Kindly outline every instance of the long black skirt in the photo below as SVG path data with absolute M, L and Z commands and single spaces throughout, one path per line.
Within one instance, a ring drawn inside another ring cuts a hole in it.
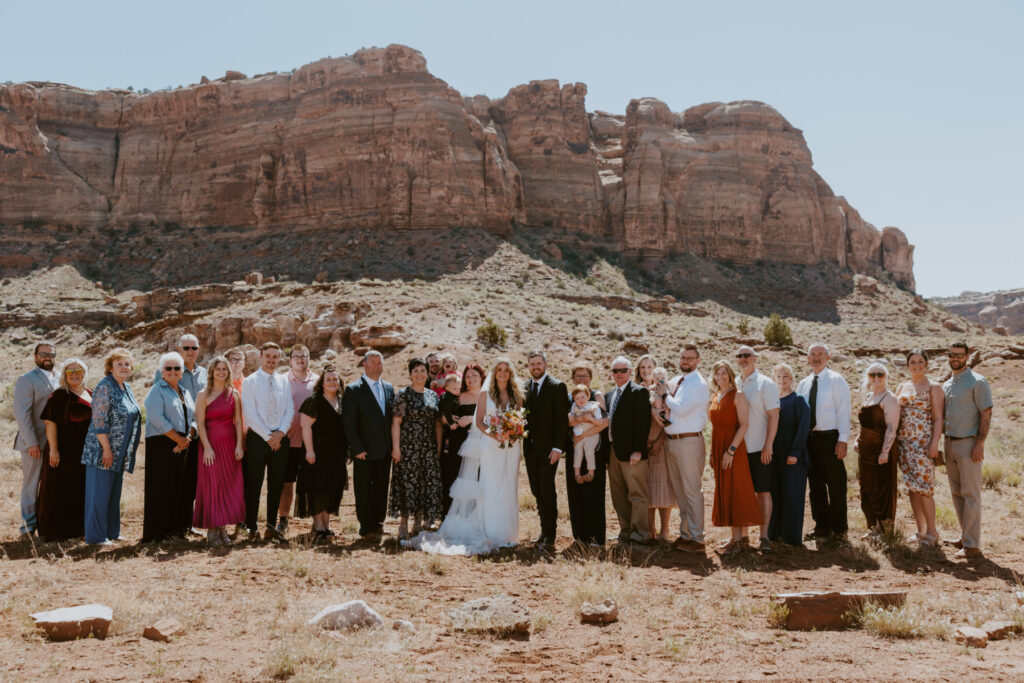
M 181 501 L 185 493 L 187 478 L 187 451 L 174 454 L 175 443 L 168 437 L 161 435 L 146 438 L 144 489 L 144 518 L 142 542 L 160 541 L 173 536 L 183 536 L 185 530 L 181 528 Z

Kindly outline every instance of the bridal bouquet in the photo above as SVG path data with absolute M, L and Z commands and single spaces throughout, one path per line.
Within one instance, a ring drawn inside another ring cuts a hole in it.
M 518 409 L 508 409 L 486 417 L 486 433 L 506 437 L 500 444 L 500 448 L 506 448 L 526 437 L 527 433 L 526 409 L 520 408 Z

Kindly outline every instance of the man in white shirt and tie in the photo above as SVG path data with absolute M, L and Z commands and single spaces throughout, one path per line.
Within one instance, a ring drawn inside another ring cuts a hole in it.
M 818 540 L 830 539 L 843 541 L 847 532 L 847 474 L 844 462 L 850 432 L 851 398 L 849 385 L 843 377 L 827 367 L 830 357 L 829 349 L 824 343 L 813 343 L 808 349 L 808 363 L 813 371 L 798 384 L 796 393 L 806 399 L 810 408 L 811 431 L 808 440 L 810 463 L 808 474 L 810 506 L 816 529 L 810 536 Z
M 265 472 L 267 481 L 266 520 L 265 540 L 283 540 L 283 535 L 275 528 L 289 450 L 287 432 L 291 424 L 294 410 L 291 393 L 287 379 L 275 371 L 283 353 L 275 342 L 267 342 L 261 346 L 261 368 L 242 380 L 242 395 L 243 416 L 247 427 L 244 469 L 246 520 L 250 541 L 258 538 L 258 508 Z
M 704 553 L 704 504 L 702 482 L 706 456 L 703 432 L 708 419 L 707 408 L 709 397 L 708 384 L 697 370 L 700 360 L 699 351 L 695 345 L 687 344 L 681 351 L 679 365 L 682 374 L 673 379 L 668 385 L 660 385 L 659 392 L 670 411 L 670 423 L 665 428 L 667 439 L 667 467 L 671 484 L 677 498 L 680 514 L 680 535 L 673 544 L 674 548 L 688 552 Z

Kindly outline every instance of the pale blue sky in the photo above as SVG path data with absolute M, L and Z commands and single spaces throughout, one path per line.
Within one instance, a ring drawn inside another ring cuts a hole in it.
M 230 2 L 221 0 L 162 2 L 35 2 L 0 0 L 0 81 L 51 80 L 89 88 L 177 86 L 235 69 L 251 74 L 290 69 L 326 56 L 342 56 L 365 46 L 405 43 L 424 53 L 431 71 L 464 94 L 502 95 L 514 85 L 546 77 L 588 84 L 587 108 L 623 113 L 631 98 L 654 95 L 678 112 L 702 102 L 754 99 L 770 103 L 806 134 L 818 172 L 872 224 L 900 226 L 916 246 L 917 289 L 926 296 L 1024 286 L 1020 263 L 1024 240 L 1019 200 L 1024 173 L 1024 2 L 776 1 L 687 2 L 400 2 Z

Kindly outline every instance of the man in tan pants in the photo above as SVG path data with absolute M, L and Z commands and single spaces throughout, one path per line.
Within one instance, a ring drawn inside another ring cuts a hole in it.
M 709 394 L 707 383 L 697 370 L 701 357 L 696 346 L 687 344 L 681 351 L 679 365 L 682 374 L 675 378 L 667 385 L 662 385 L 660 393 L 670 411 L 670 424 L 664 428 L 667 436 L 667 467 L 672 488 L 676 495 L 680 513 L 680 535 L 673 544 L 674 548 L 688 552 L 704 553 L 705 549 L 704 540 L 704 504 L 702 482 L 706 454 L 703 432 L 707 422 L 707 409 Z
M 620 356 L 612 362 L 612 371 L 616 387 L 604 395 L 610 419 L 609 433 L 612 451 L 608 467 L 609 486 L 612 502 L 620 525 L 619 542 L 651 543 L 651 537 L 648 522 L 649 499 L 647 493 L 647 436 L 650 428 L 651 412 L 648 390 L 640 385 L 630 381 L 631 368 L 629 360 Z
M 954 557 L 968 559 L 981 557 L 980 543 L 981 525 L 981 476 L 985 442 L 989 429 L 993 404 L 990 387 L 986 379 L 967 367 L 968 347 L 965 342 L 958 341 L 951 344 L 948 351 L 949 365 L 954 374 L 942 385 L 945 396 L 944 415 L 945 453 L 948 478 L 954 505 L 962 530 L 960 538 L 946 542 L 960 549 Z

